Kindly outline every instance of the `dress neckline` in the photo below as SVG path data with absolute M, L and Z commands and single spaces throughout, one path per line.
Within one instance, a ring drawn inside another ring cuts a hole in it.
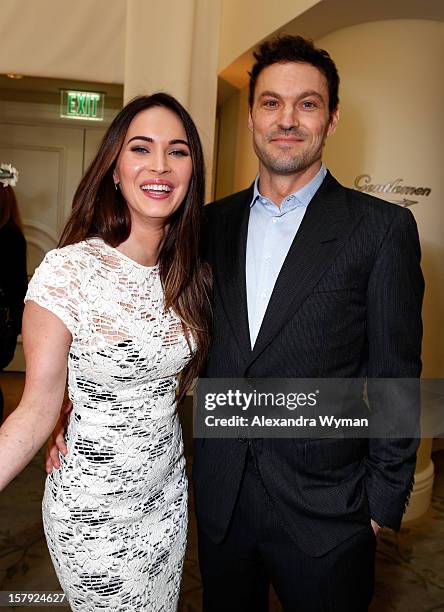
M 141 264 L 125 254 L 119 250 L 115 247 L 113 247 L 107 243 L 100 237 L 88 238 L 87 241 L 91 243 L 95 242 L 103 246 L 105 250 L 107 250 L 122 260 L 129 263 L 135 267 L 144 270 L 148 272 L 155 271 L 159 270 L 159 263 L 152 266 L 148 266 Z

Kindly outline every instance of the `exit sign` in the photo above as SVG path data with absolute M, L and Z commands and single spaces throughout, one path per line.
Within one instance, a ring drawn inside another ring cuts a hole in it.
M 105 96 L 103 93 L 97 92 L 70 90 L 61 90 L 61 103 L 60 116 L 64 118 L 88 120 L 102 121 L 104 117 L 104 108 Z

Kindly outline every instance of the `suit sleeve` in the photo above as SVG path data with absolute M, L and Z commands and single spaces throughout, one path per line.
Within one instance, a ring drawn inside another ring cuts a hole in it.
M 397 530 L 400 526 L 412 486 L 419 440 L 417 436 L 403 433 L 407 431 L 412 432 L 419 421 L 419 378 L 421 371 L 421 351 L 422 329 L 421 313 L 424 285 L 420 264 L 420 250 L 418 234 L 414 218 L 410 211 L 400 208 L 392 221 L 380 246 L 369 281 L 367 298 L 368 360 L 368 390 L 371 409 L 375 411 L 379 410 L 387 424 L 387 438 L 370 438 L 366 483 L 371 515 L 379 524 Z M 393 382 L 389 385 L 377 380 L 382 378 L 414 380 Z

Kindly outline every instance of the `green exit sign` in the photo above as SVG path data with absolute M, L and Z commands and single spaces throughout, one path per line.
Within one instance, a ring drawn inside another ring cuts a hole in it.
M 60 116 L 64 118 L 88 120 L 102 121 L 104 117 L 104 110 L 105 94 L 98 92 L 67 90 L 61 90 L 61 103 Z

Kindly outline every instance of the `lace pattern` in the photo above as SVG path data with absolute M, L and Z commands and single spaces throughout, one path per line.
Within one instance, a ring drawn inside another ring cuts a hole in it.
M 73 336 L 68 361 L 68 386 L 73 409 L 67 434 L 68 455 L 61 458 L 61 467 L 47 478 L 43 507 L 44 526 L 49 548 L 61 585 L 68 597 L 72 610 L 85 612 L 103 610 L 166 612 L 176 610 L 186 538 L 187 518 L 187 483 L 184 469 L 183 446 L 175 405 L 176 376 L 190 359 L 191 353 L 179 320 L 173 312 L 165 312 L 158 267 L 143 267 L 97 238 L 49 252 L 33 277 L 26 297 L 52 312 L 62 320 Z

